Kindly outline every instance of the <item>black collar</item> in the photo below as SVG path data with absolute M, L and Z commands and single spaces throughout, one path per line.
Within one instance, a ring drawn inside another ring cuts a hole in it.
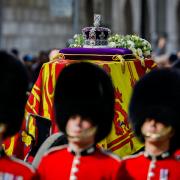
M 145 151 L 144 154 L 144 156 L 151 160 L 161 160 L 169 157 L 171 154 L 169 151 L 164 152 L 161 154 L 156 156 L 152 155 Z
M 0 149 L 0 157 L 2 157 L 6 155 L 4 150 L 2 149 Z
M 93 145 L 88 148 L 84 149 L 79 152 L 75 152 L 69 145 L 68 150 L 68 151 L 74 155 L 78 155 L 83 156 L 89 155 L 95 152 L 96 147 L 94 146 L 96 145 Z

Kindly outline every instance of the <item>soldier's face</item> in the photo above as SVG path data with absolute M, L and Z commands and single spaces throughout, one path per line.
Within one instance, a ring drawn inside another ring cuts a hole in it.
M 152 142 L 165 141 L 169 141 L 173 134 L 173 131 L 171 126 L 167 126 L 164 124 L 155 120 L 156 119 L 146 119 L 142 126 L 141 131 L 144 136 L 146 142 L 147 141 Z
M 76 116 L 71 116 L 67 123 L 66 128 L 66 134 L 67 132 L 69 142 L 72 143 L 78 144 L 80 146 L 87 146 L 93 144 L 94 144 L 95 135 L 96 131 L 96 129 L 93 125 L 90 119 L 84 118 L 78 115 L 74 115 Z

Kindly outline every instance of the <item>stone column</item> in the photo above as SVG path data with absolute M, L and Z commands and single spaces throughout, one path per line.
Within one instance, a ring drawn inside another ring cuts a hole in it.
M 125 33 L 125 28 L 124 24 L 126 23 L 124 18 L 124 14 L 123 14 L 125 2 L 127 0 L 112 0 L 112 10 L 113 8 L 112 15 L 112 30 L 114 33 L 123 34 Z
M 151 38 L 151 41 L 150 39 L 153 48 L 154 47 L 156 46 L 157 35 L 156 28 L 156 15 L 157 17 L 156 10 L 156 0 L 148 0 L 149 14 L 149 18 L 150 16 L 149 21 L 149 28 L 150 28 L 149 30 Z
M 102 18 L 103 22 L 102 23 L 106 26 L 107 24 L 108 28 L 111 28 L 112 24 L 112 0 L 102 0 L 102 4 L 101 2 L 102 6 Z
M 167 17 L 166 15 L 167 20 L 166 27 L 168 35 L 168 36 L 167 53 L 170 53 L 176 50 L 177 38 L 177 33 L 179 32 L 176 32 L 177 30 L 176 24 L 177 26 L 176 17 L 176 11 L 178 0 L 168 0 L 167 3 L 166 9 Z
M 140 7 L 141 9 L 140 0 L 133 0 L 131 1 L 132 7 L 133 21 L 133 31 L 138 34 L 140 34 L 140 26 L 141 20 L 140 22 L 141 18 L 141 11 Z
M 3 17 L 2 19 L 3 5 L 2 0 L 0 0 L 0 49 L 2 46 L 2 27 Z

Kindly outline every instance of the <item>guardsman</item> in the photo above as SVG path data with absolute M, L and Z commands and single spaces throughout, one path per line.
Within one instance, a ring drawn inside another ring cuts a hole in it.
M 145 145 L 145 150 L 139 154 L 124 158 L 122 162 L 121 173 L 120 177 L 123 179 L 146 180 L 144 179 L 153 180 L 176 180 L 180 179 L 180 160 L 177 153 L 180 146 L 180 142 L 178 139 L 180 132 L 180 109 L 179 111 L 180 103 L 180 73 L 178 70 L 167 68 L 163 69 L 158 69 L 154 70 L 147 74 L 141 79 L 137 83 L 134 88 L 130 102 L 129 109 L 129 118 L 132 123 L 134 130 L 136 134 L 139 138 Z
M 61 146 L 53 148 L 43 157 L 38 168 L 38 171 L 41 179 L 51 179 L 76 180 L 74 179 L 82 180 L 119 179 L 120 160 L 115 155 L 96 148 L 96 143 L 105 138 L 110 132 L 114 115 L 114 89 L 110 78 L 105 71 L 96 65 L 85 62 L 76 62 L 65 67 L 60 74 L 56 84 L 54 101 L 55 105 L 56 122 L 60 130 L 65 133 L 68 139 L 68 146 Z
M 28 81 L 27 74 L 24 67 L 19 60 L 18 60 L 13 56 L 4 51 L 0 51 L 0 75 L 1 79 L 0 86 L 0 97 L 1 95 L 0 102 L 0 179 L 6 180 L 15 179 L 19 180 L 21 179 L 28 180 L 33 179 L 37 179 L 35 172 L 31 167 L 22 161 L 14 157 L 8 157 L 4 151 L 3 148 L 2 142 L 8 138 L 12 136 L 20 130 L 23 119 L 26 100 L 26 93 L 28 86 Z

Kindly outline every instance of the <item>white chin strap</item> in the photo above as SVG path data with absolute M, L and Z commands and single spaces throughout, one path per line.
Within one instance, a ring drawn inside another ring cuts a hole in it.
M 96 133 L 97 129 L 96 125 L 95 127 L 90 128 L 81 132 L 78 136 L 75 136 L 71 135 L 70 131 L 67 129 L 66 128 L 66 133 L 67 137 L 75 141 L 79 140 L 78 141 L 80 140 L 87 139 Z
M 163 129 L 161 132 L 157 133 L 146 132 L 142 131 L 142 134 L 145 136 L 143 137 L 148 137 L 153 139 L 157 139 L 158 140 L 167 135 L 172 131 L 172 127 L 171 126 L 167 126 L 169 127 Z

